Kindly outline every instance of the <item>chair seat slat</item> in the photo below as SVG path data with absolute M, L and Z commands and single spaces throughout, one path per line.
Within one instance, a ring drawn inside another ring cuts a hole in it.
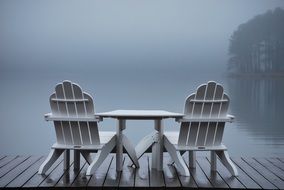
M 176 149 L 179 150 L 185 150 L 183 151 L 187 150 L 202 151 L 218 150 L 227 150 L 227 147 L 223 145 L 215 146 L 182 146 L 176 145 Z
M 95 145 L 69 145 L 59 144 L 55 143 L 51 148 L 56 149 L 64 149 L 79 150 L 100 150 L 103 146 L 103 144 Z
M 87 102 L 90 100 L 86 99 L 69 99 L 55 98 L 51 98 L 52 101 L 59 102 Z
M 211 117 L 207 116 L 209 117 L 186 117 L 179 119 L 176 120 L 179 122 L 231 122 L 235 119 L 231 117 Z
M 196 99 L 192 99 L 188 101 L 191 101 L 189 102 L 200 103 L 219 103 L 228 102 L 228 100 L 227 99 L 215 100 L 202 100 Z

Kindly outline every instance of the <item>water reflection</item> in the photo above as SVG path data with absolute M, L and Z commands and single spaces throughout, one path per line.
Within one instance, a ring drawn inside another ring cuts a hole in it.
M 245 130 L 253 137 L 257 138 L 261 138 L 264 140 L 271 141 L 275 145 L 280 144 L 280 145 L 284 144 L 284 138 L 283 115 L 284 103 L 283 99 L 284 95 L 284 90 L 283 85 L 284 79 L 280 78 L 275 78 L 271 79 L 265 78 L 228 78 L 228 89 L 231 99 L 231 109 L 232 113 L 236 116 L 236 122 L 238 126 L 241 130 Z
M 116 109 L 162 109 L 177 112 L 181 112 L 184 105 L 184 98 L 189 94 L 195 91 L 197 86 L 209 80 L 214 80 L 224 85 L 226 91 L 231 99 L 230 111 L 236 118 L 235 122 L 226 124 L 226 128 L 224 136 L 224 144 L 228 147 L 231 156 L 264 156 L 268 155 L 280 157 L 284 157 L 284 128 L 282 122 L 284 107 L 284 102 L 282 99 L 284 96 L 284 79 L 279 79 L 226 78 L 215 75 L 202 75 L 193 73 L 189 75 L 172 75 L 172 70 L 168 73 L 135 73 L 134 77 L 127 72 L 118 74 L 112 73 L 111 77 L 107 77 L 93 74 L 93 72 L 81 74 L 68 73 L 63 75 L 62 73 L 57 74 L 46 71 L 46 74 L 37 75 L 23 72 L 15 74 L 11 73 L 0 75 L 0 85 L 1 89 L 0 102 L 0 119 L 1 123 L 0 130 L 0 150 L 2 154 L 38 154 L 42 155 L 48 153 L 51 145 L 55 142 L 55 134 L 52 124 L 45 122 L 42 115 L 50 111 L 48 100 L 49 95 L 53 90 L 56 83 L 65 79 L 71 79 L 79 84 L 94 96 L 96 109 L 99 113 Z M 153 130 L 153 121 L 129 121 L 125 133 L 135 145 L 142 138 Z M 115 121 L 110 119 L 100 123 L 100 130 L 115 130 Z M 165 120 L 166 130 L 179 130 L 179 124 L 171 120 Z M 16 140 L 11 142 L 11 138 Z

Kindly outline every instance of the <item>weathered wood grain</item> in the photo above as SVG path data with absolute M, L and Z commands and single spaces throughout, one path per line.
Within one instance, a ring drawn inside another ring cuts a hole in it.
M 7 163 L 0 168 L 0 189 L 5 188 L 16 189 L 20 188 L 35 189 L 41 188 L 50 189 L 68 189 L 72 188 L 77 189 L 131 189 L 135 188 L 142 189 L 195 189 L 197 188 L 210 189 L 284 189 L 284 172 L 281 168 L 283 163 L 279 158 L 250 158 L 246 157 L 240 158 L 231 158 L 238 168 L 239 176 L 233 177 L 229 172 L 218 159 L 217 162 L 217 171 L 211 171 L 210 164 L 210 158 L 202 155 L 196 158 L 196 169 L 189 169 L 191 175 L 187 177 L 180 175 L 172 164 L 169 156 L 166 152 L 164 155 L 163 171 L 159 171 L 151 169 L 151 154 L 145 154 L 139 160 L 140 168 L 128 167 L 129 157 L 125 154 L 123 160 L 123 169 L 120 173 L 116 171 L 116 165 L 115 154 L 111 154 L 105 159 L 103 163 L 94 174 L 90 176 L 86 176 L 86 171 L 89 165 L 81 158 L 81 168 L 74 171 L 73 160 L 67 170 L 63 170 L 63 165 L 62 158 L 57 161 L 46 173 L 46 175 L 39 175 L 37 172 L 39 167 L 46 157 L 42 156 L 0 156 L 0 161 Z M 184 158 L 188 166 L 188 157 L 186 153 Z
M 46 157 L 44 156 L 42 157 L 34 163 L 16 178 L 7 185 L 6 187 L 10 188 L 14 188 L 21 187 L 30 179 L 35 175 L 37 174 L 38 170 L 38 169 L 43 161 L 44 161 Z
M 275 186 L 260 174 L 252 167 L 240 158 L 236 158 L 238 159 L 233 159 L 234 162 L 251 178 L 259 185 L 264 189 L 277 189 L 277 187 Z
M 0 178 L 0 187 L 4 187 L 8 185 L 8 184 L 22 173 L 33 164 L 42 157 L 38 156 L 31 156 L 23 162 L 22 162 L 15 167 L 5 175 L 4 176 Z

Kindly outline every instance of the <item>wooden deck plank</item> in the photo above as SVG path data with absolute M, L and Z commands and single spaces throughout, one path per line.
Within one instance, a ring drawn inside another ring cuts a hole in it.
M 230 188 L 235 189 L 245 189 L 246 187 L 241 183 L 237 177 L 232 176 L 230 172 L 227 169 L 221 162 L 218 157 L 217 159 L 217 171 L 222 178 L 227 184 Z M 209 163 L 210 163 L 210 159 L 208 157 L 206 158 Z
M 135 172 L 135 187 L 149 187 L 150 183 L 149 170 L 149 163 L 148 156 L 144 154 L 139 160 L 140 168 L 137 168 Z
M 143 155 L 139 161 L 141 167 L 136 169 L 127 166 L 129 159 L 127 155 L 124 155 L 124 163 L 122 172 L 116 172 L 115 154 L 110 154 L 96 172 L 91 176 L 86 176 L 86 171 L 89 165 L 81 158 L 82 166 L 80 171 L 73 171 L 73 167 L 64 172 L 62 158 L 56 161 L 56 163 L 47 171 L 46 175 L 41 175 L 37 174 L 38 169 L 45 157 L 26 157 L 20 156 L 16 157 L 0 156 L 4 161 L 6 157 L 14 159 L 0 169 L 0 173 L 6 173 L 0 180 L 0 188 L 6 187 L 15 189 L 20 187 L 29 188 L 67 188 L 84 189 L 88 188 L 95 189 L 130 189 L 134 188 L 147 189 L 181 189 L 204 188 L 241 189 L 245 188 L 250 189 L 284 189 L 284 171 L 278 165 L 284 164 L 279 158 L 240 158 L 232 159 L 238 168 L 239 176 L 234 178 L 221 163 L 218 159 L 217 164 L 217 172 L 210 172 L 210 160 L 208 157 L 200 156 L 197 157 L 197 169 L 190 169 L 191 176 L 187 177 L 179 175 L 174 165 L 169 165 L 170 161 L 169 155 L 165 153 L 164 160 L 164 169 L 162 173 L 155 170 L 150 171 L 151 163 L 150 154 Z M 187 154 L 183 159 L 188 160 Z
M 85 163 L 83 167 L 82 167 L 80 172 L 77 176 L 73 181 L 71 185 L 71 187 L 73 187 L 77 189 L 86 189 L 86 187 L 91 176 L 86 176 L 86 172 L 89 165 L 88 163 Z
M 43 156 L 33 164 L 26 170 L 22 173 L 15 179 L 7 185 L 8 188 L 12 188 L 21 187 L 31 178 L 35 175 L 36 175 L 41 164 L 45 159 L 47 157 Z
M 44 179 L 39 185 L 39 187 L 52 187 L 56 185 L 57 183 L 61 178 L 64 174 L 66 172 L 73 166 L 73 161 L 70 160 L 70 166 L 64 171 L 63 167 L 64 168 L 63 164 L 65 163 L 61 162 L 47 177 L 47 178 Z
M 19 156 L 5 156 L 4 158 L 0 160 L 0 168 L 1 168 L 10 162 L 17 157 Z
M 164 161 L 163 166 L 164 176 L 165 184 L 166 188 L 170 188 L 174 187 L 175 188 L 179 188 L 181 187 L 181 183 L 180 182 L 179 177 L 175 169 L 171 164 L 171 159 L 169 155 L 167 154 L 165 155 L 164 156 Z
M 276 187 L 261 175 L 253 168 L 245 162 L 240 158 L 236 158 L 232 159 L 247 175 L 248 175 L 259 185 L 264 189 L 276 189 Z
M 284 181 L 280 179 L 280 178 L 275 175 L 270 171 L 255 160 L 251 158 L 243 158 L 244 161 L 252 167 L 260 174 L 271 183 L 275 186 L 280 189 L 284 188 Z
M 124 162 L 123 169 L 121 175 L 119 184 L 119 188 L 128 189 L 128 188 L 131 189 L 134 187 L 135 179 L 135 168 L 131 167 L 127 165 L 129 163 L 130 159 L 128 156 L 126 156 Z
M 197 188 L 197 185 L 193 177 L 193 175 L 188 176 L 184 176 L 178 173 L 177 169 L 173 166 L 175 165 L 170 164 L 172 165 L 169 165 L 169 167 L 173 168 L 178 176 L 179 181 L 181 185 L 181 189 L 188 188 Z M 165 160 L 170 162 L 168 163 L 172 163 L 172 159 L 171 161 L 169 154 L 168 157 L 169 160 Z M 173 172 L 172 169 L 171 171 Z
M 71 167 L 67 170 L 66 171 L 59 180 L 56 184 L 55 186 L 58 187 L 70 187 L 79 174 L 86 164 L 86 163 L 81 157 L 80 161 L 81 159 L 80 165 L 80 169 L 78 170 L 74 170 L 73 167 Z
M 0 161 L 7 156 L 4 155 L 0 155 Z
M 63 163 L 63 157 L 62 157 L 57 160 L 56 161 L 47 171 L 45 175 L 41 175 L 37 173 L 24 184 L 23 187 L 26 188 L 38 187 L 40 184 L 41 183 L 49 176 L 52 171 L 58 167 L 62 167 L 61 166 Z
M 106 178 L 106 176 L 109 170 L 114 158 L 114 157 L 113 153 L 106 158 L 102 164 L 95 172 L 91 177 L 89 176 L 86 177 L 88 181 L 88 185 L 87 183 L 88 188 L 95 188 L 102 187 L 104 182 Z
M 284 162 L 284 158 L 283 157 L 279 157 L 276 159 L 279 159 L 283 164 Z
M 196 183 L 198 188 L 213 188 L 212 184 L 211 183 L 203 172 L 198 164 L 196 164 L 196 168 L 194 169 L 190 168 L 190 174 L 193 178 Z M 184 157 L 185 162 L 187 165 L 188 167 L 188 155 L 187 153 Z M 198 157 L 197 158 L 198 160 Z
M 254 158 L 255 160 L 265 167 L 267 168 L 265 169 L 267 169 L 273 173 L 281 179 L 284 180 L 284 172 L 280 169 L 264 158 Z
M 219 173 L 215 171 L 211 171 L 210 164 L 205 157 L 198 157 L 197 162 L 197 163 L 201 168 L 204 173 L 207 177 L 215 189 L 216 188 L 221 188 L 225 189 L 229 188 L 229 187 L 219 174 Z
M 274 158 L 267 158 L 267 160 L 277 167 L 281 169 L 283 172 L 284 170 L 284 163 L 279 160 L 280 159 Z
M 121 170 L 120 172 L 116 171 L 116 158 L 115 155 L 111 164 L 107 174 L 106 177 L 106 178 L 103 185 L 104 188 L 118 188 L 119 183 L 121 175 Z M 124 157 L 123 159 L 123 165 L 124 163 Z
M 234 160 L 232 157 L 231 159 L 235 164 L 237 168 L 239 174 L 236 178 L 248 189 L 262 189 L 249 175 L 242 170 L 242 168 L 237 165 L 234 161 Z
M 190 177 L 186 176 L 183 176 L 179 174 L 178 173 L 178 177 L 180 181 L 181 185 L 181 189 L 188 188 L 197 188 L 197 185 L 192 175 L 188 176 Z M 174 166 L 170 166 L 174 168 L 176 172 L 177 172 L 176 168 Z
M 150 183 L 150 188 L 160 189 L 164 189 L 165 185 L 164 177 L 163 175 L 163 171 L 159 171 L 155 169 L 151 169 L 151 167 L 149 171 Z
M 23 162 L 18 165 L 5 175 L 1 178 L 0 179 L 0 187 L 4 187 L 6 186 L 18 176 L 22 173 L 28 168 L 42 157 L 43 156 L 31 156 Z
M 151 162 L 152 158 L 150 153 L 149 156 L 149 170 L 150 186 L 152 188 L 159 189 L 163 189 L 165 186 L 164 176 L 163 171 L 159 171 L 155 169 L 152 169 Z
M 6 164 L 6 165 L 1 168 L 0 173 L 0 178 L 1 178 L 12 170 L 20 164 L 29 158 L 31 156 L 19 156 L 17 157 L 10 162 Z

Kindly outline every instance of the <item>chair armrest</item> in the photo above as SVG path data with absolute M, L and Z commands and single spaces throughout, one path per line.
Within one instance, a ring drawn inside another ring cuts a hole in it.
M 47 121 L 49 121 L 51 116 L 52 116 L 52 113 L 46 113 L 48 114 L 44 114 L 44 119 Z
M 230 121 L 228 122 L 232 123 L 235 118 L 235 116 L 231 115 L 228 114 L 227 117 L 230 118 Z
M 55 116 L 51 114 L 53 113 L 48 113 L 44 115 L 44 119 L 47 121 L 80 121 L 78 122 L 82 121 L 89 122 L 87 121 L 92 122 L 92 121 L 94 122 L 98 122 L 102 121 L 102 118 L 100 118 L 94 115 L 90 116 L 74 117 L 59 116 Z
M 98 121 L 99 122 L 103 121 L 103 117 L 95 115 L 95 117 Z
M 186 117 L 186 116 L 182 118 L 177 118 L 176 121 L 179 122 L 233 122 L 233 121 L 235 117 L 232 115 L 227 115 L 226 117 L 218 118 L 214 118 L 202 117 L 204 118 L 196 117 Z

